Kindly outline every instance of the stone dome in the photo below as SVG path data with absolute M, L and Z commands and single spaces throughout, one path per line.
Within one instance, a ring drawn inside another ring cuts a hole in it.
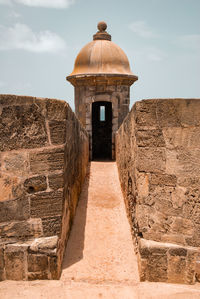
M 74 68 L 73 72 L 66 78 L 69 80 L 74 77 L 86 75 L 119 75 L 131 77 L 135 82 L 138 78 L 131 72 L 129 62 L 127 57 L 123 50 L 117 45 L 111 41 L 111 37 L 106 31 L 107 26 L 105 22 L 101 22 L 97 25 L 99 30 L 93 37 L 93 41 L 84 46 L 79 53 L 75 61 Z

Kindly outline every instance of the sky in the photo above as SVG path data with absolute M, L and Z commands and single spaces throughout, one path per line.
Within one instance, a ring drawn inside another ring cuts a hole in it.
M 128 56 L 132 72 L 140 78 L 131 88 L 131 105 L 136 101 L 143 99 L 154 98 L 200 98 L 200 0 L 100 0 L 0 0 L 0 94 L 13 94 L 62 99 L 68 102 L 74 110 L 74 88 L 65 78 L 72 72 L 75 59 L 82 47 L 92 40 L 92 36 L 97 32 L 96 26 L 99 21 L 105 21 L 108 26 L 107 30 L 112 36 L 112 41 L 120 46 Z

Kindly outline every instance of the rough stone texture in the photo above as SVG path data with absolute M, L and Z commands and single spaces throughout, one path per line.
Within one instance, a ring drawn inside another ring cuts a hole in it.
M 26 196 L 22 196 L 21 198 L 15 199 L 15 198 L 8 200 L 4 201 L 0 201 L 0 223 L 3 222 L 18 220 L 25 220 L 29 218 L 30 216 L 30 207 L 29 198 Z
M 200 99 L 158 99 L 154 100 L 144 100 L 135 104 L 119 129 L 116 140 L 116 152 L 119 175 L 136 247 L 139 251 L 139 263 L 141 267 L 141 280 L 162 281 L 185 283 L 195 283 L 195 265 L 198 261 L 195 254 L 189 254 L 188 245 L 194 250 L 200 246 L 200 209 L 199 205 L 200 195 L 199 183 L 200 172 L 199 161 L 200 145 L 199 141 L 200 129 Z M 179 251 L 168 250 L 162 254 L 149 251 L 141 248 L 137 243 L 141 239 L 170 243 L 169 248 L 176 244 L 183 247 L 187 256 L 182 255 Z M 145 250 L 147 256 L 142 255 Z
M 35 176 L 37 177 L 32 177 L 25 180 L 24 182 L 24 186 L 26 190 L 27 193 L 34 193 L 42 191 L 45 191 L 47 189 L 47 185 L 46 178 L 45 176 Z
M 63 169 L 64 159 L 64 149 L 62 148 L 53 148 L 48 149 L 43 149 L 42 151 L 30 153 L 29 155 L 30 159 L 30 171 L 34 174 L 50 172 L 53 172 L 57 170 L 61 170 Z
M 25 280 L 26 278 L 26 252 L 24 247 L 22 246 L 7 245 L 5 249 L 5 255 L 4 253 L 5 263 L 5 267 L 6 279 L 11 280 Z
M 198 252 L 198 249 L 193 248 L 189 247 L 185 247 L 169 243 L 165 243 L 152 241 L 143 239 L 139 239 L 139 263 L 140 277 L 141 281 L 154 281 L 175 283 L 190 284 L 194 284 L 196 279 L 195 275 L 196 269 L 196 260 Z
M 62 260 L 65 247 L 81 187 L 85 177 L 89 153 L 88 138 L 86 133 L 66 102 L 57 100 L 9 95 L 0 95 L 0 187 L 1 191 L 0 198 L 0 280 L 8 279 L 19 280 L 48 279 L 59 279 Z
M 26 148 L 37 148 L 43 146 L 48 145 L 48 138 L 47 131 L 45 123 L 45 118 L 40 108 L 35 102 L 30 105 L 26 105 L 24 101 L 24 105 L 16 106 L 3 106 L 0 117 L 0 139 L 1 141 L 0 146 L 0 150 L 3 151 L 19 149 Z
M 26 240 L 27 238 L 34 237 L 39 237 L 43 235 L 43 231 L 42 222 L 40 218 L 36 218 L 34 219 L 30 219 L 26 221 L 16 221 L 0 223 L 0 233 L 1 239 L 5 241 L 18 240 Z
M 36 195 L 32 195 L 30 201 L 30 208 L 31 212 L 30 213 L 32 218 L 41 218 L 47 216 L 62 215 L 62 206 L 63 196 L 63 192 L 59 191 L 53 192 L 55 191 L 51 192 L 42 192 Z
M 63 173 L 58 173 L 60 174 L 56 173 L 58 174 L 49 175 L 48 177 L 49 187 L 54 190 L 56 190 L 64 187 L 64 177 Z
M 28 271 L 31 272 L 40 272 L 47 271 L 48 269 L 48 257 L 44 255 L 30 254 L 28 256 Z

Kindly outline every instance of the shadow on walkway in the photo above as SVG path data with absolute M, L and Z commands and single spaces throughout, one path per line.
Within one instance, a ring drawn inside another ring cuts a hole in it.
M 83 257 L 84 244 L 85 234 L 85 229 L 87 213 L 88 195 L 88 191 L 90 175 L 90 163 L 89 163 L 86 176 L 85 179 L 79 199 L 77 209 L 76 207 L 76 212 L 72 226 L 65 253 L 63 261 L 62 270 L 63 270 L 76 263 L 82 259 Z

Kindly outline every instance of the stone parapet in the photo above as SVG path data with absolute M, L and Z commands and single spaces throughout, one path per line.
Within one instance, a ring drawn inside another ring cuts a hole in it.
M 36 239 L 26 241 L 26 242 L 5 243 L 0 246 L 1 257 L 0 274 L 0 280 L 24 280 L 47 279 L 59 279 L 59 265 L 57 252 L 58 240 L 58 236 L 51 236 L 53 237 L 34 238 Z
M 165 282 L 172 283 L 193 284 L 196 282 L 197 274 L 199 263 L 199 258 L 200 250 L 195 247 L 188 247 L 167 243 L 157 242 L 139 238 L 139 249 L 138 260 L 140 276 L 140 281 Z
M 191 247 L 198 248 L 200 245 L 199 223 L 200 213 L 200 208 L 199 204 L 200 192 L 199 182 L 200 178 L 199 156 L 200 150 L 200 99 L 153 99 L 136 102 L 118 131 L 116 141 L 116 156 L 121 184 L 124 195 L 124 197 L 137 251 L 139 249 L 138 242 L 141 238 L 158 242 L 170 243 L 186 247 Z M 167 281 L 171 280 L 169 271 Z M 177 278 L 177 282 L 182 281 L 182 278 Z
M 45 272 L 44 278 L 59 278 L 64 251 L 77 202 L 86 172 L 89 155 L 88 135 L 69 106 L 65 101 L 10 95 L 0 95 L 0 186 L 1 190 L 0 197 L 0 254 L 2 258 L 0 265 L 0 279 L 29 279 L 29 273 Z M 33 243 L 37 239 L 45 242 L 50 238 L 58 238 L 55 247 L 54 270 L 50 271 L 51 265 L 50 258 L 39 250 L 31 254 L 30 247 L 26 244 Z M 44 271 L 38 269 L 32 272 L 30 264 L 36 260 L 41 267 L 46 267 Z M 23 274 L 19 274 L 23 263 L 29 267 Z M 31 274 L 32 279 L 40 278 L 42 274 Z M 12 267 L 13 274 L 9 274 L 8 267 Z M 9 256 L 7 259 L 7 251 Z

